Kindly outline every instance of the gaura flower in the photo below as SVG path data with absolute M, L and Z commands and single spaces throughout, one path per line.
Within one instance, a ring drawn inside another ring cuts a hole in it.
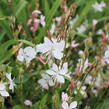
M 46 71 L 46 73 L 53 77 L 54 81 L 59 83 L 62 84 L 65 82 L 65 77 L 71 79 L 70 77 L 70 73 L 68 73 L 68 63 L 66 63 L 68 62 L 64 63 L 62 67 L 60 66 L 58 67 L 54 62 L 52 68 L 51 69 Z
M 76 43 L 75 40 L 74 41 L 73 40 L 71 44 L 72 48 L 75 48 L 80 45 L 78 44 L 80 43 Z
M 40 21 L 40 20 L 36 18 L 35 17 L 34 22 L 30 29 L 31 31 L 36 32 L 38 28 Z
M 94 18 L 92 22 L 93 26 L 93 29 L 95 29 L 98 22 L 99 21 L 95 19 Z
M 39 80 L 38 81 L 38 82 L 42 87 L 43 88 L 48 90 L 49 88 L 49 86 L 54 86 L 55 84 L 52 79 L 48 74 L 41 74 L 42 78 Z
M 11 89 L 13 93 L 14 92 L 14 88 L 16 85 L 13 80 L 15 79 L 12 79 L 11 74 L 12 73 L 6 73 L 6 76 L 9 81 L 10 86 L 9 87 L 10 91 Z
M 102 1 L 101 3 L 96 2 L 96 3 L 92 5 L 93 9 L 97 12 L 102 12 L 104 7 L 106 6 L 105 2 Z
M 64 101 L 68 101 L 69 99 L 68 95 L 67 94 L 67 93 L 62 92 L 62 96 L 61 94 L 63 103 Z
M 38 15 L 39 14 L 41 14 L 41 11 L 39 10 L 34 10 L 32 13 L 33 18 L 34 17 Z
M 10 96 L 9 95 L 9 94 L 6 90 L 6 83 L 0 83 L 0 92 L 1 96 L 6 97 Z
M 57 59 L 61 60 L 61 59 L 63 56 L 63 52 L 65 44 L 66 43 L 62 40 L 59 42 L 55 41 L 57 40 L 52 38 L 51 40 L 46 37 L 44 39 L 44 43 L 42 44 L 37 45 L 36 48 L 37 52 L 40 52 L 44 54 L 44 52 L 47 56 L 51 57 L 52 56 Z
M 85 23 L 81 25 L 79 25 L 81 26 L 76 28 L 78 29 L 76 29 L 79 34 L 81 34 L 85 32 L 88 27 L 88 24 L 86 20 Z
M 23 49 L 24 48 L 21 48 L 19 49 L 17 59 L 22 62 L 24 62 L 25 60 L 26 64 L 29 64 L 31 60 L 35 58 L 36 54 L 36 52 L 35 48 L 33 48 L 29 46 Z
M 105 63 L 109 64 L 109 47 L 108 45 L 104 55 L 105 61 Z
M 64 101 L 62 104 L 63 109 L 76 109 L 77 105 L 77 101 L 73 101 L 70 105 L 66 102 Z
M 85 99 L 87 96 L 87 94 L 85 90 L 86 90 L 86 86 L 81 86 L 81 82 L 79 80 L 77 83 L 77 89 L 76 91 L 75 89 L 74 94 L 77 94 L 77 90 L 79 90 L 80 87 L 80 89 L 79 94 L 80 92 L 81 96 L 82 94 Z
M 45 23 L 46 25 L 45 20 L 45 16 L 41 15 L 40 18 L 40 24 L 44 27 L 45 27 Z
M 56 28 L 56 25 L 53 23 L 50 30 L 50 33 L 53 34 Z
M 24 103 L 26 106 L 32 106 L 32 102 L 29 100 L 25 100 Z

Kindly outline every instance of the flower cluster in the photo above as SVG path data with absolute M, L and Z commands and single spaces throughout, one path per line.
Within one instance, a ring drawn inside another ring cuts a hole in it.
M 6 97 L 10 96 L 9 95 L 8 90 L 7 92 L 7 87 L 10 91 L 11 89 L 13 93 L 14 91 L 14 89 L 16 85 L 15 86 L 14 79 L 12 79 L 11 74 L 12 73 L 5 73 L 5 76 L 7 80 L 4 82 L 5 81 L 1 82 L 0 83 L 0 92 L 1 96 Z M 9 86 L 9 87 L 8 88 L 8 86 Z

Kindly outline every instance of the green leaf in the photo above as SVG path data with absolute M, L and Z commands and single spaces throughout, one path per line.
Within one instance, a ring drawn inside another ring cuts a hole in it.
M 14 13 L 16 17 L 20 17 L 18 16 L 22 15 L 22 10 L 26 7 L 27 3 L 25 0 L 20 0 L 18 4 L 15 8 Z
M 7 35 L 9 39 L 13 39 L 14 38 L 13 33 L 8 22 L 9 21 L 4 20 L 6 21 L 2 20 L 1 23 L 2 28 L 3 26 L 3 30 L 5 30 Z
M 39 107 L 39 109 L 44 109 L 44 108 L 46 105 L 48 94 L 46 94 L 42 99 L 40 102 Z
M 86 5 L 83 9 L 78 19 L 74 25 L 74 27 L 75 27 L 79 26 L 84 19 L 85 18 L 92 7 L 92 4 L 97 0 L 92 0 L 88 1 Z
M 47 28 L 50 28 L 52 21 L 52 19 L 56 13 L 58 8 L 59 8 L 61 1 L 62 0 L 56 0 L 53 4 L 52 8 L 50 9 L 47 15 L 46 20 L 46 27 L 40 29 L 40 31 L 38 35 L 35 39 L 37 42 L 38 44 L 40 42 L 47 32 Z
M 25 40 L 22 39 L 17 41 L 22 42 L 23 42 L 23 43 L 33 47 L 35 47 L 35 43 L 34 45 L 32 42 Z
M 101 102 L 96 104 L 96 107 L 93 109 L 109 109 L 109 98 L 105 98 L 107 99 L 104 99 L 102 103 Z
M 20 105 L 16 105 L 11 109 L 24 109 L 24 107 Z
M 50 10 L 48 0 L 44 0 L 44 6 L 45 17 L 46 17 L 50 14 L 48 14 Z M 43 0 L 42 0 L 42 1 L 43 1 Z

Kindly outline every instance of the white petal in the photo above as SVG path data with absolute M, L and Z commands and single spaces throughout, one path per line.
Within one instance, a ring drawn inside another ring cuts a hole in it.
M 53 34 L 55 30 L 56 27 L 55 24 L 52 24 L 52 26 L 50 30 L 50 33 Z
M 8 92 L 4 90 L 5 91 L 0 91 L 0 94 L 4 97 L 10 96 L 9 95 L 9 93 Z
M 67 102 L 63 102 L 62 105 L 63 109 L 68 109 L 68 103 Z
M 50 76 L 47 74 L 41 74 L 42 78 L 46 80 L 50 79 Z
M 24 53 L 24 52 L 23 48 L 20 48 L 18 52 L 18 55 L 23 55 Z
M 0 90 L 5 90 L 6 86 L 5 87 L 5 83 L 0 83 Z
M 54 86 L 55 84 L 51 78 L 50 80 L 48 80 L 49 87 L 50 86 Z
M 57 74 L 55 72 L 51 70 L 47 70 L 47 72 L 46 70 L 47 74 L 52 75 L 53 76 Z
M 44 39 L 44 43 L 42 44 L 37 45 L 36 48 L 37 52 L 40 52 L 45 53 L 51 50 L 52 46 L 52 42 L 50 41 L 51 40 L 45 37 Z
M 48 89 L 48 85 L 46 81 L 47 80 L 41 79 L 39 81 L 38 79 L 38 83 L 42 86 L 42 88 Z
M 58 71 L 58 66 L 54 63 L 53 62 L 52 70 L 56 72 Z
M 6 73 L 7 80 L 8 78 L 11 82 L 12 79 L 11 76 L 11 73 Z
M 22 62 L 24 61 L 24 56 L 19 56 L 18 54 L 17 59 Z
M 17 85 L 12 81 L 10 84 L 9 89 L 13 91 L 11 92 L 14 92 L 14 87 Z
M 63 53 L 60 51 L 55 49 L 54 51 L 53 49 L 53 56 L 57 59 L 61 60 L 63 56 Z
M 65 81 L 64 77 L 59 75 L 56 75 L 57 82 L 62 83 L 62 85 Z
M 77 107 L 77 101 L 75 101 L 70 104 L 70 109 L 73 109 Z
M 62 40 L 59 42 L 54 43 L 53 47 L 55 48 L 53 49 L 58 49 L 60 52 L 64 50 L 65 44 L 64 40 Z
M 25 55 L 28 57 L 34 58 L 36 54 L 36 50 L 33 48 L 29 46 L 25 48 L 24 51 Z

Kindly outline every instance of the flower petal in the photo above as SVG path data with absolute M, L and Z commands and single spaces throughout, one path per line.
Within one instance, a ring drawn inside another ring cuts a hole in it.
M 67 102 L 63 102 L 62 105 L 63 109 L 68 109 L 68 103 Z
M 5 97 L 9 96 L 9 93 L 7 91 L 3 90 L 4 91 L 0 91 L 0 94 L 4 97 Z
M 77 101 L 75 101 L 70 104 L 70 109 L 73 109 L 77 107 Z
M 64 77 L 59 75 L 56 75 L 57 82 L 62 83 L 62 85 L 65 81 Z

